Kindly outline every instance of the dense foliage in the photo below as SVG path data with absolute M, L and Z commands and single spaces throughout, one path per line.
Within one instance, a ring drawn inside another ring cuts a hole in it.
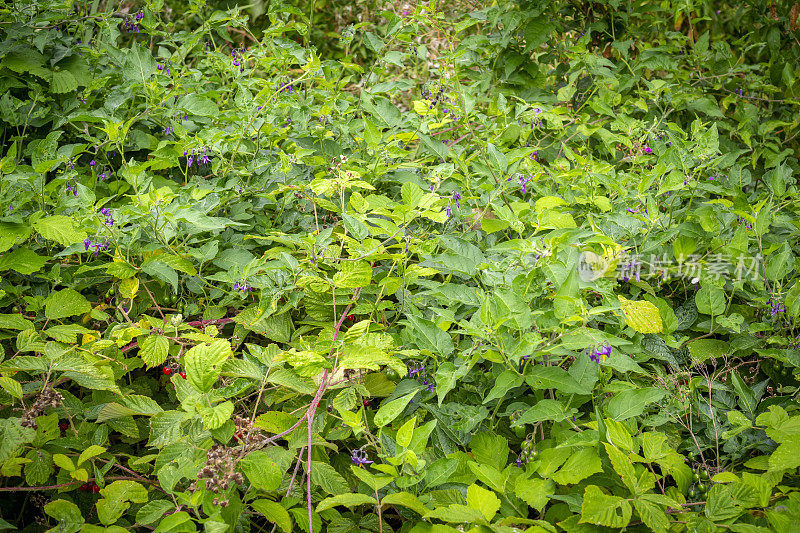
M 738 4 L 717 8 L 694 2 L 521 2 L 513 3 L 254 2 L 246 9 L 196 0 L 105 1 L 13 0 L 0 7 L 0 527 L 39 531 L 382 532 L 796 531 L 800 522 L 799 271 L 794 251 L 800 239 L 797 172 L 800 48 L 797 3 Z

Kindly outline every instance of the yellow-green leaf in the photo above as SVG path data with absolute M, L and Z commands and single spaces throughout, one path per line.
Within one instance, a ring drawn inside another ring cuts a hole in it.
M 627 299 L 622 296 L 618 296 L 620 301 L 627 325 L 639 333 L 659 333 L 663 331 L 663 326 L 660 314 L 658 308 L 653 303 L 646 301 L 632 301 Z

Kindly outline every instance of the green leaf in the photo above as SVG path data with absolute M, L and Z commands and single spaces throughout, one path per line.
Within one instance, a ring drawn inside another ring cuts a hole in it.
M 479 511 L 489 523 L 500 508 L 501 502 L 494 492 L 483 488 L 476 484 L 472 484 L 467 489 L 467 498 L 466 496 L 467 505 L 471 508 Z
M 139 342 L 139 356 L 148 368 L 150 368 L 161 365 L 166 361 L 169 350 L 169 342 L 167 338 L 162 335 L 153 334 L 142 338 L 141 342 Z
M 625 318 L 627 325 L 639 333 L 659 333 L 663 331 L 663 327 L 660 313 L 658 307 L 649 301 L 632 301 L 627 299 L 622 296 L 618 296 Z
M 55 94 L 60 94 L 73 91 L 78 87 L 77 80 L 71 72 L 66 70 L 53 71 L 50 87 L 51 92 Z
M 699 339 L 691 342 L 687 345 L 689 352 L 693 358 L 700 362 L 702 362 L 710 358 L 720 358 L 730 351 L 730 343 L 721 340 L 713 339 Z
M 45 315 L 48 320 L 56 320 L 76 315 L 88 313 L 92 309 L 88 300 L 82 295 L 73 289 L 69 288 L 51 293 L 45 301 Z
M 217 117 L 220 112 L 218 106 L 211 100 L 205 97 L 194 94 L 190 94 L 182 98 L 179 102 L 178 106 L 191 115 L 197 115 L 207 117 Z
M 431 321 L 410 314 L 407 319 L 411 327 L 406 331 L 421 350 L 427 350 L 445 357 L 449 356 L 454 349 L 454 345 L 450 336 Z
M 564 369 L 554 366 L 530 366 L 528 371 L 525 376 L 525 380 L 532 389 L 555 389 L 560 392 L 566 394 L 589 394 L 591 391 L 582 386 L 570 375 Z
M 2 376 L 0 379 L 0 387 L 13 397 L 21 400 L 23 396 L 22 386 L 19 382 L 7 376 Z
M 502 399 L 510 389 L 518 387 L 522 384 L 524 379 L 523 376 L 511 370 L 505 370 L 496 378 L 494 386 L 489 393 L 484 399 L 482 403 L 485 404 L 495 399 Z
M 709 315 L 718 316 L 724 312 L 726 304 L 724 291 L 720 288 L 714 285 L 707 283 L 703 283 L 701 287 L 696 293 L 695 300 L 698 312 Z
M 240 467 L 255 489 L 269 492 L 277 490 L 280 486 L 282 478 L 282 473 L 280 468 L 270 457 L 264 450 L 255 450 L 247 455 L 244 459 L 239 462 Z
M 372 146 L 376 146 L 380 143 L 381 139 L 381 133 L 378 129 L 369 119 L 365 117 L 364 120 L 364 138 L 367 143 Z
M 499 171 L 499 177 L 502 178 L 506 173 L 508 169 L 508 162 L 506 156 L 500 151 L 499 151 L 495 145 L 491 143 L 487 143 L 487 147 L 488 157 L 491 165 Z
M 47 258 L 39 255 L 32 251 L 26 248 L 17 248 L 17 249 L 0 257 L 0 271 L 9 270 L 13 270 L 24 275 L 29 275 L 40 270 L 47 263 Z
M 285 533 L 292 533 L 293 530 L 291 517 L 284 507 L 278 503 L 270 500 L 260 499 L 250 503 L 254 510 L 262 515 L 269 521 L 275 524 Z
M 423 145 L 436 155 L 444 162 L 448 158 L 450 148 L 442 142 L 427 135 L 418 132 L 417 135 L 420 139 Z
M 185 357 L 187 380 L 194 388 L 203 393 L 209 392 L 217 381 L 221 372 L 222 365 L 232 353 L 230 343 L 223 339 L 217 339 L 210 344 L 204 343 L 191 348 L 187 353 Z
M 146 84 L 156 72 L 156 63 L 149 50 L 137 42 L 128 50 L 125 59 L 122 72 L 124 81 Z
M 313 465 L 311 473 L 312 482 L 320 487 L 326 492 L 333 495 L 350 492 L 349 486 L 345 480 L 332 466 L 327 463 L 317 461 L 313 461 Z
M 613 397 L 606 406 L 606 410 L 609 416 L 617 421 L 621 421 L 641 415 L 649 404 L 663 399 L 666 394 L 662 389 L 651 387 L 644 387 L 646 388 L 624 390 Z
M 562 466 L 559 471 L 552 476 L 553 481 L 561 485 L 575 484 L 595 473 L 602 472 L 602 466 L 600 457 L 595 448 L 582 448 L 576 452 L 572 454 Z
M 607 495 L 598 487 L 594 485 L 590 485 L 585 488 L 583 500 L 581 507 L 581 514 L 580 523 L 586 523 L 615 528 L 619 528 L 627 526 L 630 521 L 632 513 L 631 505 L 625 499 L 615 496 Z
M 76 228 L 72 218 L 62 215 L 54 215 L 36 220 L 33 224 L 33 228 L 46 239 L 54 241 L 64 246 L 69 246 L 83 241 L 87 235 L 84 231 Z
M 168 514 L 168 512 L 175 509 L 175 505 L 173 502 L 165 500 L 154 500 L 147 503 L 138 510 L 136 516 L 136 522 L 140 524 L 147 525 L 152 524 Z
M 33 323 L 25 318 L 20 314 L 0 314 L 0 329 L 6 329 L 23 330 L 34 329 Z
M 59 499 L 48 503 L 43 508 L 44 512 L 58 522 L 59 526 L 55 529 L 60 533 L 74 533 L 80 530 L 84 523 L 84 519 L 79 507 L 70 501 Z
M 134 481 L 126 480 L 117 480 L 100 490 L 102 497 L 96 504 L 98 518 L 102 524 L 107 525 L 115 523 L 130 506 L 129 502 L 138 503 L 143 503 L 147 502 L 149 498 L 147 490 L 140 484 Z
M 333 279 L 334 284 L 339 288 L 352 288 L 365 287 L 369 285 L 372 279 L 372 268 L 367 261 L 359 260 L 361 261 L 352 261 L 342 262 L 342 266 L 341 270 L 335 273 Z
M 177 273 L 172 267 L 158 260 L 154 260 L 142 265 L 142 271 L 156 278 L 168 283 L 172 286 L 174 293 L 177 293 L 179 280 Z
M 661 507 L 653 503 L 639 499 L 633 499 L 633 505 L 642 521 L 652 531 L 656 533 L 664 533 L 668 531 L 670 523 L 666 514 Z
M 520 498 L 530 506 L 541 512 L 544 507 L 550 500 L 550 496 L 556 493 L 556 488 L 555 484 L 552 480 L 537 478 L 529 479 L 524 476 L 519 476 L 516 481 L 514 492 Z
M 89 447 L 82 451 L 79 457 L 77 462 L 77 466 L 80 466 L 84 462 L 92 458 L 105 452 L 106 448 L 96 445 L 90 445 Z
M 350 508 L 355 506 L 368 504 L 373 505 L 378 504 L 374 497 L 363 494 L 353 493 L 346 493 L 326 498 L 319 503 L 316 510 L 318 513 L 337 506 L 344 506 Z
M 416 496 L 407 492 L 396 492 L 386 495 L 381 501 L 381 505 L 400 505 L 410 509 L 421 515 L 424 515 L 429 511 Z
M 230 401 L 226 401 L 211 407 L 203 407 L 198 410 L 202 417 L 204 429 L 211 430 L 220 428 L 226 421 L 230 420 L 234 410 L 234 404 Z
M 390 401 L 382 403 L 375 415 L 374 422 L 377 427 L 382 427 L 393 421 L 406 407 L 417 392 L 415 391 Z
M 571 417 L 578 412 L 576 408 L 569 408 L 557 400 L 548 399 L 544 399 L 537 402 L 534 406 L 530 408 L 516 421 L 511 425 L 514 427 L 545 421 L 559 422 Z

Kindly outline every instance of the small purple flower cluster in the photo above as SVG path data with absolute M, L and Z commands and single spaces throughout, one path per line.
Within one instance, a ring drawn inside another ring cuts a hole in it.
M 66 184 L 66 190 L 68 194 L 72 194 L 73 196 L 77 196 L 77 182 L 72 182 L 68 181 Z
M 602 347 L 595 346 L 587 348 L 587 353 L 589 353 L 590 358 L 593 362 L 598 363 L 611 355 L 612 351 L 612 347 L 609 343 L 605 343 Z
M 144 17 L 144 12 L 140 11 L 132 16 L 127 16 L 123 24 L 123 30 L 132 33 L 139 33 L 139 23 Z
M 650 154 L 652 153 L 652 149 L 647 145 L 644 145 L 642 149 L 645 154 Z
M 110 175 L 110 173 L 105 170 L 102 170 L 104 171 L 100 173 L 98 177 L 99 177 L 100 180 L 108 178 Z
M 417 367 L 412 366 L 412 367 L 408 369 L 408 373 L 409 377 L 414 377 L 414 375 L 421 372 L 425 369 L 424 365 L 419 365 L 421 366 Z
M 87 102 L 87 100 L 79 95 L 79 96 L 76 97 L 78 101 L 79 101 L 83 104 L 86 104 Z
M 242 56 L 246 53 L 246 49 L 242 47 L 243 48 L 237 48 L 232 50 L 231 54 L 233 65 L 240 67 L 240 73 L 244 73 L 244 60 Z
M 446 208 L 446 213 L 448 218 L 452 217 L 452 205 L 453 201 L 460 209 L 461 206 L 460 202 L 461 196 L 459 192 L 454 192 L 452 197 L 448 199 L 448 205 Z M 431 185 L 431 190 L 433 190 L 433 185 Z
M 237 290 L 241 291 L 244 295 L 248 294 L 248 292 L 253 290 L 253 288 L 250 284 L 245 281 L 240 281 L 242 282 L 236 282 L 233 287 L 233 290 L 237 291 Z
M 739 96 L 741 97 L 745 96 L 743 94 L 743 88 L 740 88 L 736 91 Z
M 201 150 L 196 151 L 194 150 L 188 151 L 184 151 L 183 154 L 184 158 L 188 156 L 187 164 L 189 169 L 191 167 L 197 157 L 198 164 L 203 164 L 210 163 L 210 159 L 207 147 L 205 147 Z
M 425 85 L 421 90 L 421 95 L 426 102 L 429 102 L 428 108 L 432 110 L 438 106 L 439 102 L 450 104 L 454 103 L 444 95 L 444 88 L 440 87 L 436 93 L 431 92 Z M 454 122 L 458 122 L 459 118 L 454 112 L 456 111 L 443 106 L 441 110 L 444 115 L 449 115 Z
M 358 466 L 366 464 L 372 464 L 374 461 L 369 460 L 365 451 L 361 449 L 357 449 L 352 452 L 351 456 L 351 460 L 354 465 Z
M 771 307 L 770 313 L 772 317 L 776 316 L 777 314 L 786 312 L 786 308 L 780 301 L 776 299 L 770 298 L 767 302 Z
M 753 228 L 752 224 L 751 224 L 741 217 L 737 217 L 737 221 L 739 225 L 744 225 L 746 229 L 752 230 Z
M 156 68 L 160 71 L 164 71 L 166 75 L 170 76 L 171 74 L 171 72 L 169 66 L 165 64 L 159 64 Z
M 295 90 L 294 85 L 290 77 L 287 77 L 285 81 L 279 81 L 276 90 L 281 93 L 285 93 L 290 94 Z
M 87 237 L 83 242 L 86 252 L 91 248 L 94 248 L 94 257 L 98 256 L 100 250 L 108 250 L 109 246 L 108 240 L 104 243 L 95 242 L 91 239 Z
M 533 180 L 533 175 L 529 175 L 527 176 L 523 174 L 518 174 L 518 178 L 523 194 L 527 192 L 526 188 L 528 183 Z M 513 176 L 507 179 L 506 181 L 511 181 L 513 178 Z
M 108 208 L 103 208 L 99 211 L 105 218 L 105 225 L 109 227 L 113 227 L 115 222 L 112 215 L 111 210 Z
M 172 133 L 173 129 L 171 125 L 167 125 L 164 130 L 164 134 L 165 136 L 170 134 Z

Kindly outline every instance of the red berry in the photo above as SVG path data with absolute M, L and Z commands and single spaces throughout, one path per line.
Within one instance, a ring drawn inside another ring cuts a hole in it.
M 91 488 L 94 493 L 99 493 L 100 489 L 98 485 L 96 483 L 92 483 L 92 487 Z
M 172 370 L 168 367 L 163 367 L 162 370 L 162 374 L 167 376 L 171 374 L 172 372 Z
M 80 486 L 80 490 L 85 492 L 89 490 L 90 490 L 90 485 L 87 483 L 85 483 Z
M 368 407 L 372 404 L 371 403 L 369 399 L 364 399 L 362 403 L 363 403 L 363 406 Z
M 69 426 L 69 423 L 65 421 L 59 423 L 59 429 L 63 432 L 67 430 Z
M 350 314 L 348 315 L 347 316 L 347 320 L 352 321 L 356 320 L 355 319 L 354 315 Z
M 180 371 L 180 375 L 183 379 L 187 379 L 187 375 L 186 372 L 182 371 L 181 373 Z

